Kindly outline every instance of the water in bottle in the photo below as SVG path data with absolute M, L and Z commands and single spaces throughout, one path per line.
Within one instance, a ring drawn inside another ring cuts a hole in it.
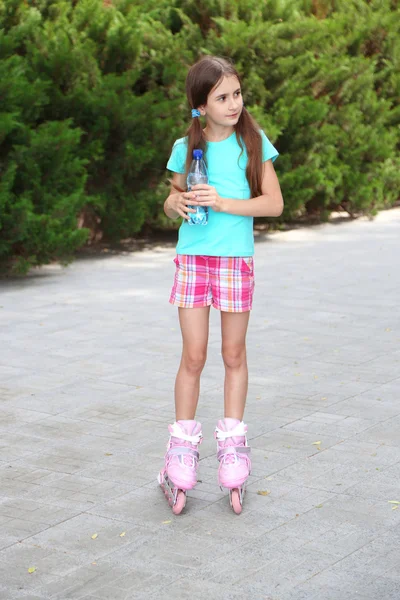
M 201 184 L 208 184 L 208 177 L 207 168 L 203 156 L 203 151 L 200 149 L 193 149 L 193 159 L 187 177 L 187 190 L 190 191 L 194 185 Z M 197 211 L 194 213 L 188 213 L 190 218 L 188 222 L 191 225 L 206 225 L 208 221 L 208 207 L 199 205 L 190 207 Z

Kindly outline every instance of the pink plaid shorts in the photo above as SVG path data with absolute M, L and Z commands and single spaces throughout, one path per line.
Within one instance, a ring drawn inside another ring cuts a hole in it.
M 245 312 L 251 310 L 254 288 L 254 270 L 252 257 L 223 257 L 188 255 L 177 255 L 175 259 L 176 269 L 174 282 L 169 302 L 179 307 L 188 308 L 204 307 L 212 305 L 217 309 L 227 312 Z

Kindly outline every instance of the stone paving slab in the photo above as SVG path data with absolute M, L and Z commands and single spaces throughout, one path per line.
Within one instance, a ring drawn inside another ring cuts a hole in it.
M 183 515 L 173 516 L 156 482 L 168 435 L 166 425 L 174 419 L 173 384 L 180 357 L 180 335 L 175 309 L 167 303 L 174 269 L 172 245 L 155 247 L 138 252 L 78 259 L 66 269 L 54 264 L 34 271 L 27 278 L 0 281 L 0 600 L 159 600 L 167 595 L 182 600 L 205 595 L 211 600 L 400 600 L 400 503 L 400 469 L 400 269 L 400 208 L 380 213 L 373 221 L 365 219 L 301 228 L 256 238 L 256 296 L 248 337 L 250 381 L 246 417 L 252 449 L 253 466 L 242 516 L 230 511 L 227 494 L 218 488 L 213 428 L 222 411 L 224 370 L 221 362 L 219 314 L 211 311 L 209 358 L 204 372 L 198 415 L 204 430 L 198 485 L 190 495 Z

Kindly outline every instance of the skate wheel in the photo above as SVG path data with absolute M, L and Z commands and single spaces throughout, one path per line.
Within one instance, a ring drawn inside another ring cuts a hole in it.
M 231 490 L 231 496 L 230 501 L 231 499 L 231 505 L 233 509 L 233 510 L 236 514 L 240 514 L 242 511 L 242 506 L 240 501 L 240 497 L 239 490 L 235 488 Z
M 173 514 L 177 515 L 181 513 L 185 505 L 186 501 L 186 495 L 184 491 L 178 489 L 176 501 L 172 508 Z

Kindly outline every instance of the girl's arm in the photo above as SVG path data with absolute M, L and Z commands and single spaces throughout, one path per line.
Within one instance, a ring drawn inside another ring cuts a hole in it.
M 186 182 L 185 174 L 182 174 L 174 172 L 171 182 L 170 194 L 164 203 L 164 213 L 170 218 L 175 220 L 181 217 L 187 220 L 190 218 L 188 213 L 194 213 L 196 210 L 189 209 L 187 205 L 196 205 L 200 203 L 194 200 L 194 194 L 185 192 Z
M 211 206 L 216 212 L 224 212 L 237 215 L 259 217 L 277 217 L 281 215 L 284 207 L 282 195 L 278 179 L 271 159 L 263 163 L 263 174 L 261 190 L 263 195 L 250 199 L 244 200 L 225 198 L 221 198 L 213 186 L 199 185 L 193 187 L 192 191 L 196 192 L 196 199 L 202 206 Z

